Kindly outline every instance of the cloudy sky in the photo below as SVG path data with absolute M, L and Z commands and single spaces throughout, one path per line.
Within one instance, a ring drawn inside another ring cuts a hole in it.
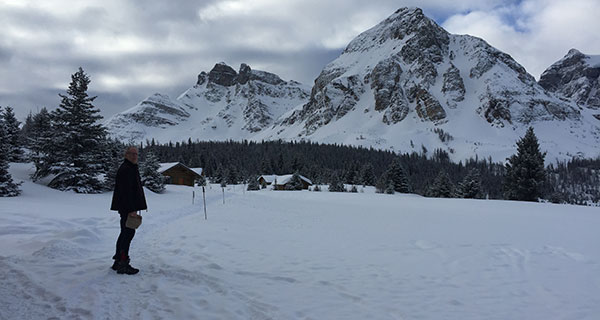
M 439 0 L 204 0 L 199 1 L 125 0 L 49 1 L 1 0 L 0 8 L 0 106 L 12 105 L 20 119 L 43 106 L 53 109 L 59 104 L 58 94 L 66 90 L 71 75 L 81 65 L 91 77 L 90 93 L 98 96 L 96 103 L 106 117 L 131 107 L 154 92 L 166 93 L 174 98 L 195 83 L 198 73 L 210 70 L 215 63 L 223 61 L 237 69 L 243 61 L 253 68 L 273 72 L 287 80 L 291 79 L 310 84 L 325 65 L 339 55 L 347 43 L 361 32 L 375 25 L 402 6 L 417 6 L 449 32 L 479 36 L 497 48 L 510 54 L 537 78 L 545 68 L 565 55 L 570 48 L 576 48 L 587 54 L 600 54 L 600 0 L 524 0 L 516 1 L 466 0 L 443 1 Z

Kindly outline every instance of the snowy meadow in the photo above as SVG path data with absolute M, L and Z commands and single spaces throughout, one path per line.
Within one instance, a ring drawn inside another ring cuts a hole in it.
M 15 181 L 23 181 L 21 196 L 0 199 L 0 319 L 598 319 L 600 312 L 600 210 L 592 207 L 506 201 L 429 198 L 409 194 L 377 195 L 371 187 L 359 188 L 359 193 L 260 190 L 251 192 L 238 185 L 225 188 L 225 205 L 219 185 L 208 185 L 206 196 L 208 220 L 204 219 L 201 188 L 168 185 L 164 195 L 145 190 L 149 208 L 133 240 L 131 250 L 132 265 L 142 270 L 136 276 L 120 275 L 110 269 L 115 242 L 119 232 L 118 214 L 109 210 L 111 193 L 85 195 L 54 190 L 28 180 L 32 165 L 12 163 L 10 171 Z M 195 189 L 196 197 L 192 205 L 192 193 Z

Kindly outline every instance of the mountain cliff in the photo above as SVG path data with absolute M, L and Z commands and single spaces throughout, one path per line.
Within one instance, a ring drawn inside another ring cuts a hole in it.
M 286 82 L 273 73 L 255 71 L 243 63 L 237 72 L 225 64 L 217 64 L 209 73 L 201 72 L 197 84 L 173 101 L 162 95 L 155 95 L 110 120 L 109 127 L 117 137 L 138 139 L 155 138 L 162 142 L 195 139 L 307 140 L 326 143 L 338 143 L 386 149 L 402 152 L 430 152 L 439 148 L 448 151 L 454 161 L 477 156 L 502 161 L 515 151 L 515 143 L 529 126 L 533 126 L 543 149 L 548 151 L 548 161 L 576 156 L 595 157 L 600 155 L 600 116 L 598 112 L 598 58 L 586 56 L 573 50 L 563 59 L 544 72 L 539 82 L 509 55 L 496 49 L 480 38 L 467 35 L 450 34 L 417 8 L 402 8 L 372 28 L 362 33 L 349 43 L 338 58 L 327 65 L 315 80 L 312 89 L 293 81 Z

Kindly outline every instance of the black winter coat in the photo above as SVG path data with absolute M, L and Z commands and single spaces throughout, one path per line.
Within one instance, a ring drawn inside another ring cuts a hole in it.
M 117 171 L 115 187 L 112 200 L 111 210 L 115 210 L 121 213 L 127 213 L 145 209 L 147 209 L 147 206 L 144 193 L 141 182 L 138 165 L 133 163 L 126 159 L 125 159 Z

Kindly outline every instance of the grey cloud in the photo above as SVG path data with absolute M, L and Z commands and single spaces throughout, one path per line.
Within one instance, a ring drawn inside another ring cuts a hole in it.
M 400 3 L 395 0 L 374 0 L 366 3 L 362 0 L 327 1 L 317 0 L 303 0 L 277 1 L 253 11 L 202 20 L 199 12 L 222 1 L 216 0 L 199 1 L 185 0 L 175 2 L 159 0 L 106 0 L 102 2 L 92 0 L 90 5 L 68 18 L 34 7 L 20 9 L 0 4 L 0 28 L 19 27 L 36 36 L 32 39 L 3 37 L 0 41 L 0 70 L 4 71 L 0 83 L 0 105 L 11 104 L 22 119 L 31 110 L 42 106 L 55 107 L 59 102 L 57 94 L 65 91 L 71 74 L 81 65 L 91 77 L 90 93 L 98 95 L 96 102 L 105 117 L 130 107 L 154 92 L 160 92 L 175 97 L 194 84 L 198 73 L 210 70 L 216 62 L 224 61 L 237 69 L 240 63 L 247 63 L 253 68 L 276 73 L 286 80 L 296 80 L 311 86 L 323 67 L 340 54 L 347 42 L 367 28 L 376 24 L 402 6 L 419 6 L 441 25 L 450 16 L 476 10 L 492 10 L 498 6 L 495 0 L 461 0 L 452 2 L 435 0 L 407 0 Z M 134 50 L 112 51 L 116 40 L 124 38 L 141 42 Z M 162 85 L 143 83 L 141 79 L 144 74 L 168 78 L 169 82 Z M 129 79 L 117 89 L 103 85 L 101 78 Z M 90 40 L 99 50 L 82 48 L 75 38 Z M 502 5 L 518 4 L 521 0 L 510 0 Z M 262 2 L 249 2 L 250 6 Z

